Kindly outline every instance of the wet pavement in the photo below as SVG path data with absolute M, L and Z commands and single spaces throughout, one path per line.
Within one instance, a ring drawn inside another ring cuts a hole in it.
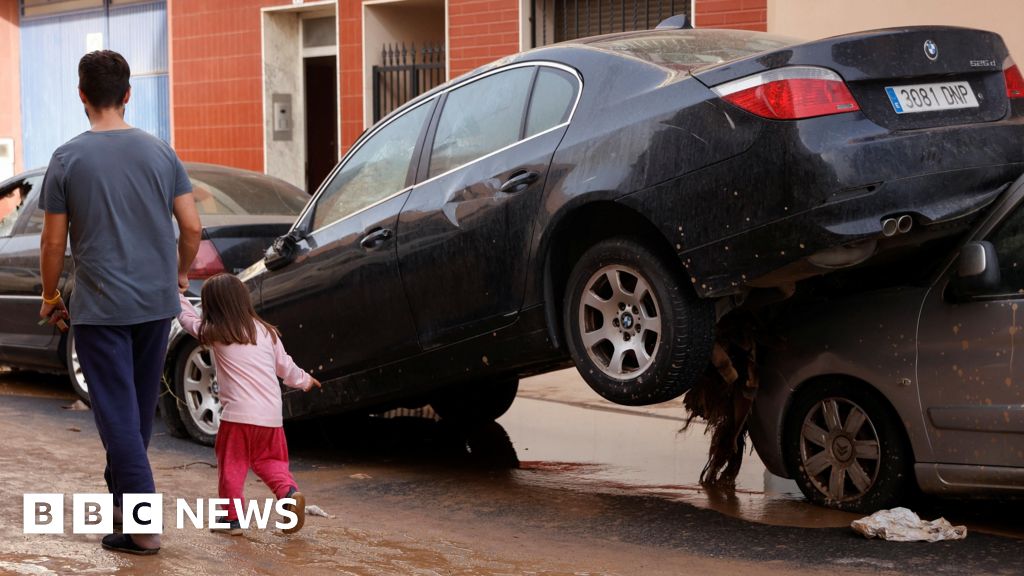
M 287 429 L 295 474 L 310 503 L 322 507 L 332 518 L 309 517 L 302 533 L 288 537 L 275 530 L 250 530 L 241 538 L 212 535 L 199 529 L 165 530 L 164 549 L 156 558 L 125 557 L 101 550 L 96 535 L 30 536 L 21 533 L 21 494 L 28 492 L 102 492 L 102 453 L 89 412 L 64 410 L 74 399 L 62 378 L 22 373 L 0 373 L 0 491 L 9 503 L 0 510 L 0 574 L 278 574 L 298 571 L 304 574 L 674 574 L 791 573 L 1024 574 L 1024 504 L 1010 501 L 958 502 L 919 498 L 910 505 L 928 519 L 943 515 L 955 523 L 966 522 L 971 530 L 965 541 L 930 544 L 902 544 L 865 540 L 847 528 L 854 515 L 821 509 L 802 502 L 793 483 L 766 475 L 755 454 L 747 455 L 735 492 L 704 491 L 697 484 L 708 444 L 699 425 L 682 434 L 682 411 L 678 402 L 643 408 L 616 407 L 598 398 L 570 371 L 525 380 L 515 405 L 498 423 L 467 430 L 417 416 L 334 418 L 296 423 Z M 165 493 L 165 522 L 174 523 L 173 499 L 214 496 L 216 481 L 212 449 L 169 437 L 159 427 L 150 451 L 159 489 Z M 251 477 L 246 497 L 265 498 L 269 492 Z

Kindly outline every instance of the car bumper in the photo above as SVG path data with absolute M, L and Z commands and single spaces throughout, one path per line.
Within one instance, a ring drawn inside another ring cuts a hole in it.
M 765 122 L 760 136 L 746 152 L 700 170 L 625 197 L 619 201 L 646 215 L 672 243 L 702 296 L 711 297 L 738 293 L 746 286 L 756 286 L 771 273 L 827 249 L 882 238 L 882 220 L 905 214 L 913 216 L 915 230 L 935 230 L 978 213 L 1024 171 L 1024 116 L 1015 116 L 996 122 L 898 132 L 884 130 L 859 113 L 790 122 Z

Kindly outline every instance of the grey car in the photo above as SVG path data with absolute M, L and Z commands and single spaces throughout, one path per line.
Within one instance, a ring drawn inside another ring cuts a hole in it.
M 901 277 L 901 285 L 805 303 L 786 314 L 788 326 L 764 357 L 761 381 L 750 424 L 751 435 L 758 454 L 772 473 L 795 479 L 806 497 L 817 504 L 865 513 L 892 506 L 914 485 L 926 493 L 947 495 L 1024 494 L 1024 262 L 1024 177 L 1020 178 L 959 242 L 921 251 L 891 267 L 873 272 Z M 1023 350 L 1015 350 L 1020 335 Z

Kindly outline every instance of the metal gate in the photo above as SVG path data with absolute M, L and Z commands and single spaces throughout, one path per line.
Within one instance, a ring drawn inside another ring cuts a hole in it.
M 422 45 L 418 49 L 414 43 L 408 48 L 403 44 L 387 44 L 383 47 L 381 57 L 382 65 L 373 66 L 372 72 L 373 94 L 373 122 L 375 123 L 392 111 L 421 93 L 426 92 L 444 82 L 446 77 L 445 56 L 443 44 L 432 44 Z
M 650 29 L 666 18 L 681 14 L 690 15 L 690 0 L 532 0 L 530 18 L 532 25 L 531 40 L 534 47 L 601 34 Z
M 126 122 L 170 142 L 169 106 L 167 13 L 165 2 L 138 3 L 121 6 L 107 0 L 101 9 L 45 16 L 22 16 L 20 27 L 22 133 L 25 168 L 46 166 L 53 151 L 64 142 L 90 128 L 77 92 L 77 67 L 79 59 L 90 49 L 103 48 L 114 50 L 124 55 L 132 70 L 132 97 L 126 109 Z

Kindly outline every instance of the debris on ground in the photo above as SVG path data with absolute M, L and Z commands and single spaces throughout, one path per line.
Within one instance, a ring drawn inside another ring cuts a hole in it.
M 851 527 L 857 532 L 868 538 L 879 538 L 885 540 L 903 542 L 919 541 L 932 542 L 948 540 L 958 540 L 966 538 L 967 532 L 966 526 L 954 526 L 943 518 L 932 521 L 922 520 L 917 514 L 906 508 L 899 507 L 888 510 L 879 511 L 867 517 L 855 520 L 851 523 Z
M 362 480 L 369 479 L 373 478 L 369 475 L 364 473 L 358 473 L 348 476 L 352 479 L 357 479 Z
M 67 429 L 68 431 L 77 432 L 81 432 L 81 429 L 77 427 L 68 427 Z
M 305 514 L 309 516 L 315 516 L 329 518 L 333 518 L 333 515 L 327 514 L 323 509 L 318 506 L 314 505 L 307 505 L 305 508 Z
M 63 409 L 73 411 L 88 411 L 89 407 L 81 400 L 76 400 L 75 402 L 69 405 L 62 406 Z
M 718 324 L 711 363 L 684 398 L 683 403 L 688 415 L 683 430 L 687 430 L 695 419 L 700 418 L 706 422 L 705 434 L 711 434 L 708 460 L 701 472 L 700 483 L 705 486 L 733 487 L 741 465 L 746 444 L 747 424 L 759 382 L 756 362 L 757 348 L 755 319 L 750 313 L 737 310 L 723 317 Z

